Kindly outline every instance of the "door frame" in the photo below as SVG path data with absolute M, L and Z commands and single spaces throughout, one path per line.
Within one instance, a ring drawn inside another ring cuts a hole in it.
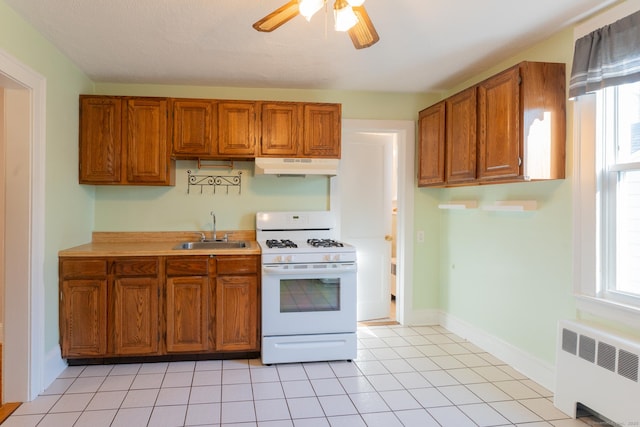
M 16 181 L 5 193 L 8 201 L 13 197 L 11 193 L 21 195 L 12 206 L 12 215 L 19 215 L 27 219 L 14 230 L 12 224 L 5 224 L 6 234 L 5 247 L 27 254 L 27 271 L 16 271 L 10 280 L 5 280 L 3 367 L 11 366 L 11 370 L 5 369 L 3 375 L 3 398 L 7 401 L 31 401 L 42 391 L 44 382 L 45 302 L 44 270 L 45 248 L 45 150 L 46 126 L 46 79 L 4 51 L 0 49 L 0 83 L 6 90 L 26 91 L 28 115 L 28 129 L 24 130 L 27 136 L 21 143 L 26 143 L 28 147 L 22 147 L 20 160 L 25 169 L 24 178 Z M 7 149 L 17 142 L 7 140 Z M 8 233 L 10 226 L 13 231 Z
M 397 280 L 396 291 L 396 319 L 401 324 L 410 324 L 413 314 L 412 308 L 413 292 L 413 238 L 415 175 L 415 121 L 342 119 L 342 142 L 349 133 L 380 133 L 393 134 L 396 139 L 398 152 L 397 161 L 398 178 L 397 221 L 397 240 L 396 249 L 397 267 L 396 276 Z M 339 186 L 336 178 L 332 178 L 330 186 L 330 209 L 338 215 L 340 211 L 339 200 Z

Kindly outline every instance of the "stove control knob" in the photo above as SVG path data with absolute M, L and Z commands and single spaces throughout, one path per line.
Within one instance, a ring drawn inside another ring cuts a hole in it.
M 333 260 L 335 261 L 339 261 L 340 259 L 340 254 L 336 254 L 333 256 Z
M 294 256 L 292 255 L 288 255 L 286 258 L 286 262 L 293 262 L 294 258 Z
M 331 261 L 331 255 L 329 254 L 327 254 L 323 256 L 323 261 L 327 261 L 327 262 Z
M 282 262 L 282 256 L 278 256 L 280 255 L 276 256 L 275 255 L 273 262 L 278 263 Z

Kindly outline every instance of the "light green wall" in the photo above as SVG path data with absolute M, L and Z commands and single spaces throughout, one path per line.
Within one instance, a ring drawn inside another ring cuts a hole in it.
M 225 99 L 273 100 L 280 101 L 321 102 L 342 103 L 342 118 L 349 119 L 411 120 L 416 120 L 418 111 L 436 98 L 432 95 L 354 91 L 338 91 L 294 89 L 244 88 L 222 87 L 151 85 L 118 84 L 108 83 L 97 83 L 95 87 L 95 93 L 109 95 L 159 96 Z
M 538 182 L 455 188 L 438 191 L 440 200 L 478 200 L 480 205 L 499 200 L 537 200 L 539 210 L 523 213 L 502 213 L 473 210 L 460 212 L 443 210 L 440 214 L 441 227 L 440 276 L 441 287 L 440 306 L 446 312 L 548 363 L 552 363 L 555 356 L 556 325 L 559 318 L 575 318 L 575 306 L 572 294 L 572 182 L 572 105 L 568 100 L 567 143 L 567 179 L 548 182 Z M 453 89 L 452 94 L 522 60 L 564 62 L 569 74 L 573 49 L 573 31 L 566 30 Z
M 89 241 L 94 219 L 93 187 L 79 187 L 77 174 L 78 168 L 78 94 L 92 90 L 92 83 L 85 75 L 1 0 L 0 1 L 0 48 L 41 75 L 46 79 L 46 118 L 45 247 L 44 275 L 45 281 L 45 352 L 53 350 L 58 343 L 58 308 L 57 253 L 59 249 Z

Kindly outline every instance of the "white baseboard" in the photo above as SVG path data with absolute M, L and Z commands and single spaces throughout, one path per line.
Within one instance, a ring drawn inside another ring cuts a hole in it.
M 61 357 L 61 350 L 59 346 L 55 346 L 52 350 L 47 353 L 45 357 L 45 365 L 43 371 L 43 390 L 39 391 L 38 394 L 47 389 L 60 374 L 66 369 L 68 365 L 66 361 Z
M 440 317 L 441 313 L 440 310 L 432 309 L 423 309 L 419 310 L 412 310 L 408 312 L 404 320 L 404 326 L 413 326 L 440 325 Z
M 440 325 L 459 336 L 465 339 L 503 361 L 524 375 L 551 391 L 555 391 L 555 367 L 547 362 L 541 360 L 503 340 L 496 337 L 474 326 L 446 313 L 441 313 Z

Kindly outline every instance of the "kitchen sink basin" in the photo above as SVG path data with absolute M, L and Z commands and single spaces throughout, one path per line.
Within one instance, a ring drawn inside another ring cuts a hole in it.
M 174 249 L 181 250 L 196 250 L 219 249 L 236 249 L 248 247 L 245 241 L 211 241 L 193 241 L 183 242 L 178 245 L 174 247 Z

